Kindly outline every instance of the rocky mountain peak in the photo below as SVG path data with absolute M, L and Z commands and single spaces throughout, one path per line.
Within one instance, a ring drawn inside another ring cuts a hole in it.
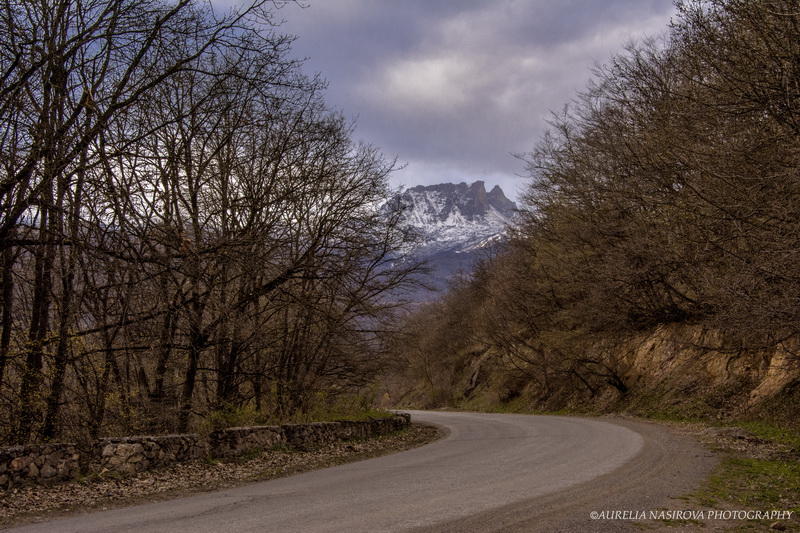
M 494 218 L 511 219 L 517 208 L 515 203 L 507 198 L 500 187 L 496 185 L 488 194 L 483 181 L 478 180 L 470 184 L 464 183 L 445 183 L 425 186 L 421 185 L 410 188 L 399 195 L 397 201 L 405 211 L 408 223 L 416 226 L 450 222 L 456 225 L 465 222 L 484 221 L 487 216 Z
M 507 198 L 500 187 L 495 185 L 488 193 L 484 182 L 479 180 L 471 183 L 444 183 L 433 185 L 420 185 L 406 189 L 393 198 L 384 208 L 388 210 L 402 209 L 402 222 L 419 236 L 420 241 L 409 253 L 410 257 L 427 260 L 432 268 L 434 285 L 441 287 L 445 286 L 449 278 L 458 271 L 470 271 L 483 250 L 493 247 L 504 239 L 507 227 L 513 224 L 517 207 L 515 203 Z
M 517 210 L 517 207 L 516 203 L 508 199 L 500 187 L 495 185 L 487 195 L 488 203 L 497 209 L 507 217 L 512 217 Z

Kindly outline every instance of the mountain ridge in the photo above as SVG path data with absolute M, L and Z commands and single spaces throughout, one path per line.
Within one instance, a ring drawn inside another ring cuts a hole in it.
M 401 209 L 401 224 L 414 233 L 419 241 L 407 251 L 410 259 L 427 261 L 431 272 L 425 281 L 437 289 L 444 289 L 455 274 L 461 272 L 470 273 L 479 257 L 504 241 L 507 228 L 513 224 L 518 210 L 516 203 L 506 197 L 501 187 L 496 185 L 487 193 L 484 181 L 478 180 L 469 184 L 465 182 L 454 183 L 450 182 L 431 185 L 418 185 L 399 192 L 384 207 L 389 210 Z

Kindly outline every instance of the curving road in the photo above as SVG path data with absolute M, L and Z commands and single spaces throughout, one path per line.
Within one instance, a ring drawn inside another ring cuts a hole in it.
M 713 466 L 716 459 L 687 438 L 676 435 L 655 424 L 615 420 L 523 415 L 412 411 L 412 420 L 441 426 L 449 432 L 445 438 L 417 449 L 284 478 L 166 501 L 77 516 L 13 529 L 20 532 L 262 532 L 499 531 L 617 531 L 633 525 L 623 521 L 590 521 L 589 511 L 609 509 L 636 510 L 660 508 L 681 509 L 686 507 L 669 499 L 694 488 Z

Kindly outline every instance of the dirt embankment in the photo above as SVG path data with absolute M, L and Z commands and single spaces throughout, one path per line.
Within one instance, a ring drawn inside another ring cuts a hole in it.
M 540 373 L 535 366 L 519 364 L 490 349 L 476 349 L 460 358 L 449 403 L 454 406 L 485 410 L 554 411 L 563 410 L 594 413 L 614 412 L 684 418 L 725 419 L 748 417 L 768 417 L 782 423 L 797 424 L 800 404 L 800 343 L 793 341 L 762 350 L 744 350 L 728 347 L 718 333 L 694 326 L 671 325 L 618 342 L 612 349 L 605 348 L 601 365 L 595 366 L 596 373 L 586 372 L 582 375 L 552 372 L 545 391 Z M 403 383 L 399 380 L 390 391 L 400 403 L 433 408 L 424 383 Z

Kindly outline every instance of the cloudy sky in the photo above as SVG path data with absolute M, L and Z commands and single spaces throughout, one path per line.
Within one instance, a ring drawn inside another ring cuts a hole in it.
M 307 57 L 307 70 L 321 73 L 329 82 L 327 102 L 358 122 L 356 137 L 379 147 L 389 156 L 396 156 L 408 166 L 393 177 L 396 186 L 485 179 L 489 185 L 499 184 L 511 198 L 517 195 L 525 166 L 510 154 L 529 151 L 545 130 L 550 111 L 561 109 L 587 82 L 593 65 L 602 63 L 632 39 L 663 34 L 674 11 L 671 0 L 304 0 L 305 8 L 289 4 L 280 10 L 284 31 L 299 36 L 294 46 L 296 56 Z

